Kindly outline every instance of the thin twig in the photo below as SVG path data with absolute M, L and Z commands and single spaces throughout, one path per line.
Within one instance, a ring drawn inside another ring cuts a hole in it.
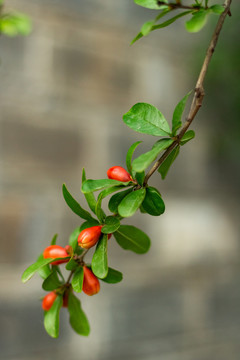
M 81 255 L 77 256 L 76 260 L 77 260 L 79 264 L 84 263 L 84 261 L 83 260 L 85 256 L 89 250 L 90 249 L 85 249 Z M 75 270 L 76 269 L 72 270 L 71 271 L 68 278 L 66 282 L 66 284 L 70 284 L 70 281 L 75 271 Z
M 146 186 L 149 179 L 164 161 L 175 147 L 178 145 L 181 139 L 191 124 L 199 110 L 202 105 L 203 100 L 204 96 L 204 90 L 203 85 L 207 70 L 213 54 L 215 50 L 218 39 L 224 22 L 226 17 L 230 11 L 230 7 L 232 0 L 226 0 L 224 4 L 225 10 L 220 16 L 209 45 L 206 54 L 199 76 L 196 85 L 194 95 L 190 109 L 189 113 L 183 126 L 180 130 L 179 134 L 177 135 L 177 139 L 171 145 L 155 163 L 146 175 L 144 181 L 144 186 Z
M 179 2 L 173 3 L 166 3 L 163 1 L 158 1 L 157 3 L 159 6 L 164 5 L 168 6 L 171 9 L 186 9 L 197 10 L 202 7 L 200 5 L 198 6 L 190 6 L 184 5 Z
M 86 249 L 85 249 L 82 254 L 78 257 L 78 261 L 81 262 L 82 262 L 85 256 L 90 249 L 90 248 Z

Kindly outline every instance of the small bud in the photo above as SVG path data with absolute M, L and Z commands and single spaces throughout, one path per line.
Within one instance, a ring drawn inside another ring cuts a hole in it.
M 117 180 L 123 182 L 133 181 L 131 176 L 123 167 L 119 166 L 113 166 L 115 167 L 111 167 L 107 172 L 107 175 L 109 179 L 112 179 Z
M 62 258 L 67 257 L 68 259 L 64 260 L 65 259 L 51 262 L 52 265 L 58 265 L 69 261 L 69 256 L 69 255 L 65 248 L 62 247 L 58 245 L 51 245 L 44 249 L 43 256 L 45 259 L 50 258 L 54 258 L 52 259 L 58 258 Z
M 81 232 L 78 237 L 78 245 L 85 249 L 88 249 L 95 245 L 98 241 L 102 233 L 101 234 L 101 230 L 102 226 L 98 225 L 100 226 L 95 226 L 88 228 L 87 228 L 82 231 Z
M 57 296 L 57 294 L 53 291 L 49 293 L 43 298 L 42 305 L 43 310 L 48 311 L 52 306 Z
M 82 289 L 84 292 L 85 293 L 90 296 L 97 294 L 100 290 L 100 284 L 98 279 L 88 267 L 84 266 L 83 265 L 84 274 L 83 285 Z

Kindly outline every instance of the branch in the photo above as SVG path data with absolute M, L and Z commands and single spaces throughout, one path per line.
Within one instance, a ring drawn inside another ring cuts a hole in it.
M 179 1 L 175 3 L 167 3 L 163 1 L 157 1 L 157 5 L 166 5 L 171 9 L 186 9 L 197 10 L 201 8 L 200 4 L 199 6 L 189 6 L 181 4 L 181 2 Z
M 196 84 L 195 91 L 190 110 L 185 122 L 182 128 L 177 136 L 175 141 L 171 145 L 155 163 L 148 173 L 146 175 L 144 181 L 144 186 L 146 186 L 149 179 L 164 161 L 175 147 L 179 144 L 181 139 L 187 130 L 201 107 L 204 95 L 203 83 L 205 78 L 208 67 L 217 43 L 219 35 L 226 17 L 230 10 L 231 0 L 226 0 L 224 4 L 225 8 L 224 12 L 220 16 L 216 27 L 209 45 L 200 73 Z M 78 262 L 83 262 L 84 258 L 88 251 L 87 248 L 81 255 L 77 257 Z M 75 270 L 72 270 L 67 280 L 66 284 L 69 284 Z M 178 4 L 174 4 L 178 7 L 182 7 L 184 5 Z
M 85 249 L 81 255 L 74 257 L 73 258 L 73 259 L 78 261 L 78 263 L 83 265 L 84 263 L 83 259 L 84 259 L 85 256 L 89 250 L 90 249 Z M 70 284 L 70 281 L 75 271 L 75 270 L 76 269 L 72 270 L 71 271 L 65 285 Z
M 202 105 L 203 100 L 204 96 L 204 90 L 203 85 L 207 70 L 213 54 L 215 50 L 218 39 L 226 17 L 230 12 L 230 7 L 232 0 L 225 0 L 224 6 L 225 10 L 220 16 L 209 45 L 206 54 L 199 76 L 195 87 L 195 91 L 189 113 L 183 126 L 177 136 L 177 138 L 171 145 L 155 163 L 146 175 L 144 181 L 144 186 L 146 186 L 149 179 L 164 161 L 175 147 L 178 145 L 181 139 L 191 124 L 199 110 Z

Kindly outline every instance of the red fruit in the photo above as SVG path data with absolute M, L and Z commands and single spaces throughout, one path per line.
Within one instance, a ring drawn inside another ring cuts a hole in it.
M 48 311 L 52 306 L 57 296 L 57 294 L 53 291 L 49 293 L 43 298 L 42 305 L 43 310 Z
M 64 260 L 65 259 L 51 262 L 52 265 L 58 265 L 69 261 L 69 254 L 68 253 L 65 248 L 62 247 L 58 245 L 51 245 L 46 248 L 45 249 L 43 253 L 43 257 L 47 259 L 48 258 L 54 258 L 52 259 L 58 258 L 62 258 L 67 257 L 68 259 Z
M 117 180 L 123 182 L 124 182 L 132 181 L 132 178 L 130 174 L 122 167 L 118 166 L 113 166 L 115 167 L 111 167 L 107 172 L 107 175 L 109 179 L 112 179 Z
M 98 279 L 88 267 L 84 266 L 83 265 L 84 274 L 83 285 L 82 289 L 87 295 L 91 296 L 98 293 L 100 290 L 100 284 Z
M 98 225 L 100 226 L 95 226 L 88 228 L 87 228 L 82 231 L 81 232 L 78 237 L 78 245 L 85 249 L 91 248 L 93 246 L 97 243 L 101 235 L 101 230 L 102 226 Z

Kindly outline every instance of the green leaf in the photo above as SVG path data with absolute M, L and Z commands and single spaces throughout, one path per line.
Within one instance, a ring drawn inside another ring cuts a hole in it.
M 66 264 L 65 268 L 67 268 L 65 269 L 71 271 L 76 269 L 78 267 L 78 263 L 73 259 L 72 259 Z
M 48 264 L 52 262 L 52 261 L 56 261 L 64 258 L 56 258 L 58 259 L 49 258 L 47 259 L 41 258 L 40 257 L 38 261 L 28 267 L 24 272 L 22 276 L 22 282 L 24 283 L 28 281 L 35 273 L 36 272 L 43 267 Z
M 98 196 L 98 200 L 101 199 L 101 200 L 109 195 L 122 189 L 126 187 L 124 186 L 114 186 L 109 188 L 108 188 L 102 191 Z
M 180 142 L 181 145 L 183 145 L 187 143 L 189 141 L 195 137 L 195 132 L 192 130 L 190 130 L 186 132 L 183 136 Z
M 78 292 L 78 293 L 82 291 L 83 281 L 84 274 L 83 269 L 83 268 L 82 266 L 78 268 L 74 273 L 72 281 L 72 286 L 74 291 Z
M 141 155 L 133 161 L 132 166 L 133 170 L 136 172 L 141 172 L 143 171 L 156 159 L 160 152 L 164 150 L 170 146 L 174 141 L 173 139 L 160 139 L 160 140 L 156 142 L 151 150 Z
M 155 23 L 161 18 L 167 14 L 172 10 L 167 6 L 163 6 L 164 10 L 158 14 L 158 15 L 154 20 L 152 25 L 154 25 L 154 23 Z M 131 45 L 144 36 L 142 32 L 140 32 L 132 41 L 130 45 Z M 152 26 L 151 29 L 152 31 Z
M 136 132 L 143 133 L 155 136 L 165 136 L 170 134 L 170 129 L 168 124 L 162 113 L 158 109 L 152 105 L 145 103 L 137 103 L 123 116 L 123 120 L 126 124 L 128 126 Z
M 92 265 L 91 265 L 93 273 L 99 278 L 102 279 L 106 277 L 108 272 L 108 268 L 107 251 L 107 242 L 108 238 L 106 233 L 100 239 L 98 242 L 97 246 L 92 259 Z
M 143 37 L 142 33 L 140 31 L 136 36 L 131 42 L 130 45 L 132 45 L 137 41 Z
M 71 234 L 69 238 L 69 245 L 72 246 L 74 253 L 76 249 L 76 248 L 78 245 L 78 237 L 80 233 L 81 232 L 80 227 L 77 227 Z
M 146 22 L 142 25 L 141 30 L 140 30 L 143 36 L 147 36 L 151 31 L 152 27 L 153 26 L 155 22 L 153 21 L 148 21 Z
M 88 336 L 90 332 L 90 328 L 88 320 L 86 316 L 81 307 L 81 304 L 79 300 L 74 294 L 70 292 L 69 294 L 68 303 L 68 309 L 70 317 L 70 323 L 74 331 L 75 331 L 79 334 L 84 336 Z
M 95 213 L 96 206 L 97 202 L 93 193 L 89 192 L 91 193 L 84 193 L 84 195 L 88 204 L 90 209 Z M 83 167 L 82 174 L 82 184 L 87 180 L 86 177 L 85 169 Z
M 103 279 L 101 280 L 107 283 L 113 284 L 118 283 L 121 281 L 122 281 L 123 276 L 122 273 L 114 269 L 110 268 L 108 268 L 108 272 L 107 276 Z
M 18 13 L 13 13 L 15 14 L 8 14 L 0 18 L 0 33 L 2 33 L 8 36 L 24 35 L 28 35 L 31 31 L 31 22 L 29 18 L 26 15 Z
M 100 222 L 103 223 L 105 220 L 106 216 L 101 207 L 102 201 L 102 200 L 110 194 L 119 190 L 123 188 L 125 188 L 125 186 L 115 186 L 108 188 L 102 191 L 98 196 L 98 198 L 96 208 L 96 214 L 98 217 Z
M 141 189 L 134 191 L 129 194 L 125 197 L 123 199 L 119 205 L 118 208 L 118 212 L 120 216 L 125 217 L 131 217 L 138 209 L 141 205 L 144 199 L 146 193 L 146 189 L 145 188 L 141 188 Z
M 181 127 L 182 123 L 181 118 L 182 120 L 182 115 L 186 105 L 187 100 L 192 91 L 189 92 L 189 93 L 185 95 L 183 99 L 178 103 L 174 111 L 172 121 L 172 136 L 175 136 L 178 129 Z
M 55 271 L 54 269 L 49 276 L 45 279 L 42 285 L 42 288 L 47 291 L 51 291 L 56 289 L 63 284 L 62 283 L 60 280 L 59 280 L 56 269 Z
M 49 264 L 48 264 L 44 266 L 43 266 L 37 271 L 41 278 L 45 279 L 44 280 L 51 274 L 51 270 Z M 43 256 L 43 254 L 42 254 L 38 257 L 37 262 L 44 259 Z
M 126 162 L 127 168 L 130 174 L 132 175 L 132 157 L 135 150 L 142 141 L 138 141 L 133 144 L 132 144 L 127 153 L 126 160 Z
M 102 199 L 100 199 L 102 198 L 98 199 L 96 207 L 96 214 L 101 224 L 102 223 L 103 223 L 106 217 L 106 216 L 102 208 L 101 207 Z
M 56 243 L 56 239 L 57 241 L 58 234 L 55 234 L 52 239 L 51 241 L 51 245 L 55 245 Z
M 180 150 L 180 147 L 178 146 L 175 148 L 174 148 L 168 156 L 160 166 L 158 169 L 158 171 L 161 175 L 162 179 L 165 179 L 166 176 L 173 162 L 174 162 L 178 155 Z
M 104 189 L 115 186 L 121 186 L 121 185 L 125 186 L 129 186 L 132 182 L 121 182 L 116 180 L 110 179 L 101 179 L 97 180 L 87 180 L 83 183 L 82 187 L 82 191 L 83 193 L 87 193 L 96 191 Z
M 87 221 L 81 224 L 80 228 L 80 232 L 88 228 L 99 225 L 99 222 L 97 220 L 93 219 L 91 221 Z
M 145 177 L 145 173 L 143 170 L 142 172 L 136 173 L 135 177 L 137 181 L 137 183 L 141 185 L 142 186 L 144 182 Z
M 109 202 L 108 206 L 110 211 L 116 214 L 118 213 L 118 206 L 125 196 L 132 192 L 134 190 L 131 188 L 124 191 L 118 193 L 112 196 Z
M 216 5 L 211 6 L 209 9 L 213 12 L 217 14 L 219 14 L 223 13 L 225 9 L 224 6 L 216 4 Z
M 143 209 L 149 214 L 153 216 L 158 216 L 164 213 L 165 209 L 165 205 L 159 192 L 156 188 L 152 187 L 148 187 L 147 189 L 146 187 L 146 195 L 142 204 Z
M 81 255 L 84 251 L 84 249 L 79 246 L 78 245 L 75 251 L 75 252 L 77 255 Z
M 158 10 L 165 9 L 167 7 L 168 9 L 168 6 L 166 5 L 158 5 L 156 0 L 134 0 L 134 1 L 136 4 L 149 9 L 153 9 Z M 168 2 L 165 0 L 164 2 L 167 4 Z
M 207 16 L 209 13 L 209 11 L 201 9 L 202 10 L 197 11 L 192 14 L 192 18 L 185 23 L 186 30 L 189 32 L 197 32 L 201 30 L 204 26 L 205 25 L 207 20 Z
M 162 10 L 155 18 L 154 21 L 155 23 L 161 19 L 163 17 L 169 13 L 172 9 L 168 9 L 170 8 L 168 6 L 164 6 L 163 12 Z
M 45 329 L 50 336 L 54 338 L 57 338 L 59 334 L 59 315 L 60 309 L 62 306 L 62 301 L 63 303 L 62 296 L 57 296 L 50 310 L 44 312 L 44 325 Z
M 141 254 L 145 253 L 149 250 L 150 246 L 150 240 L 149 238 L 144 232 L 137 228 L 133 226 L 127 225 L 121 225 L 119 229 L 114 233 L 114 236 L 116 240 L 121 247 L 126 250 L 130 250 L 136 253 Z
M 65 280 L 62 273 L 59 265 L 52 265 L 52 269 L 58 273 L 61 278 L 63 283 L 65 283 Z
M 63 184 L 62 189 L 63 195 L 66 202 L 73 212 L 82 218 L 86 220 L 88 220 L 92 219 L 92 217 L 89 212 L 88 212 L 81 207 L 79 203 L 75 200 L 69 192 L 65 184 Z
M 158 30 L 158 29 L 166 27 L 170 25 L 177 20 L 182 17 L 190 13 L 192 13 L 192 10 L 187 11 L 183 12 L 168 20 L 160 24 L 156 25 L 155 24 L 152 28 L 152 32 L 154 30 Z
M 109 234 L 114 232 L 119 228 L 120 224 L 120 220 L 114 216 L 109 216 L 105 219 L 105 223 L 101 230 L 101 232 L 105 234 Z
M 145 214 L 146 213 L 147 213 L 142 206 L 142 204 L 139 209 L 140 209 L 140 212 Z

